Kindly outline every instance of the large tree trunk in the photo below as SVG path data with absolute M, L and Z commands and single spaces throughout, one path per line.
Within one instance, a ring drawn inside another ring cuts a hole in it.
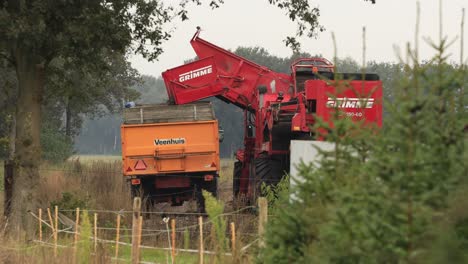
M 10 125 L 9 144 L 9 160 L 13 160 L 15 156 L 16 132 L 16 115 L 14 114 L 12 114 L 12 120 Z
M 15 155 L 16 130 L 16 115 L 12 113 L 12 120 L 10 125 L 9 144 L 9 153 L 8 160 L 4 164 L 4 216 L 9 216 L 11 212 L 11 202 L 13 191 L 14 169 L 15 163 L 14 159 Z
M 16 69 L 18 81 L 18 98 L 16 112 L 16 153 L 15 158 L 16 164 L 14 174 L 13 188 L 11 208 L 11 214 L 8 221 L 28 239 L 33 238 L 35 229 L 37 222 L 28 212 L 36 212 L 39 203 L 37 192 L 40 180 L 39 175 L 39 168 L 41 157 L 40 137 L 41 119 L 41 106 L 45 75 L 43 65 L 39 59 L 29 56 L 28 52 L 17 50 L 15 55 Z

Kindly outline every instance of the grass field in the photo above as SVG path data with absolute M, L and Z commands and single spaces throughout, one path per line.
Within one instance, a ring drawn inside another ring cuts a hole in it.
M 72 161 L 78 160 L 81 162 L 87 163 L 97 161 L 111 162 L 118 161 L 119 161 L 123 158 L 119 155 L 74 155 L 67 160 Z

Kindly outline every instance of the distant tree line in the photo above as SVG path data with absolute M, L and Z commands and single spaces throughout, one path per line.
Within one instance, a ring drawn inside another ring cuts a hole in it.
M 51 78 L 50 92 L 44 101 L 43 110 L 46 114 L 41 129 L 41 134 L 43 150 L 42 155 L 44 159 L 56 162 L 64 160 L 73 154 L 121 155 L 120 127 L 122 119 L 122 108 L 125 101 L 134 101 L 139 104 L 153 104 L 166 103 L 167 99 L 165 84 L 161 77 L 157 77 L 145 75 L 141 76 L 121 57 L 116 56 L 107 77 L 95 75 L 84 70 L 77 71 L 59 64 Z M 244 123 L 243 118 L 243 111 L 235 106 L 214 98 L 209 98 L 214 106 L 216 116 L 225 132 L 225 140 L 220 146 L 221 157 L 232 157 L 235 152 L 243 146 Z M 320 56 L 307 53 L 295 54 L 289 57 L 281 57 L 270 54 L 267 50 L 261 47 L 238 47 L 234 52 L 239 55 L 278 72 L 290 73 L 290 63 L 300 57 Z M 10 131 L 14 109 L 15 89 L 0 89 L 2 93 L 0 115 L 0 157 L 5 159 L 8 155 L 9 142 L 8 137 Z M 387 102 L 392 102 L 394 88 L 403 72 L 403 65 L 398 63 L 376 62 L 372 61 L 367 63 L 366 72 L 378 74 L 384 85 L 384 97 Z M 345 58 L 336 60 L 337 72 L 362 72 L 362 67 L 358 62 L 351 58 Z M 16 81 L 13 75 L 13 69 L 4 65 L 4 69 L 0 73 L 0 87 L 16 86 Z

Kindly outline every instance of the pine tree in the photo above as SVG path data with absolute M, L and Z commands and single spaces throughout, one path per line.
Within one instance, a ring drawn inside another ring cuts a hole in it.
M 392 263 L 421 261 L 421 256 L 429 256 L 433 247 L 425 241 L 435 236 L 431 230 L 437 216 L 444 215 L 449 207 L 450 195 L 466 183 L 467 168 L 464 162 L 466 158 L 464 127 L 467 123 L 467 102 L 463 92 L 467 76 L 466 65 L 449 65 L 445 52 L 449 44 L 444 38 L 439 45 L 432 44 L 438 54 L 426 64 L 419 65 L 416 51 L 408 51 L 410 60 L 404 63 L 404 73 L 395 88 L 392 101 L 386 101 L 384 106 L 388 114 L 384 120 L 384 127 L 378 134 L 341 119 L 334 120 L 335 124 L 327 138 L 335 144 L 335 149 L 329 152 L 321 152 L 320 167 L 309 164 L 301 164 L 300 173 L 304 180 L 297 189 L 298 199 L 283 199 L 275 219 L 271 221 L 267 233 L 267 246 L 261 253 L 260 263 Z M 467 218 L 463 218 L 457 223 L 464 223 Z

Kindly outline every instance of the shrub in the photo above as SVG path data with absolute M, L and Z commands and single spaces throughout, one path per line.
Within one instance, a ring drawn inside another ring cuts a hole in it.
M 447 63 L 445 52 L 448 43 L 444 39 L 440 45 L 431 44 L 438 50 L 432 61 L 422 65 L 418 64 L 416 53 L 410 53 L 409 57 L 415 59 L 404 64 L 405 74 L 399 81 L 392 103 L 385 104 L 388 114 L 385 120 L 385 128 L 377 134 L 363 130 L 344 119 L 334 119 L 335 126 L 329 128 L 328 140 L 335 143 L 335 149 L 329 152 L 321 152 L 320 167 L 309 164 L 302 164 L 299 171 L 304 181 L 297 189 L 298 199 L 284 200 L 277 211 L 275 220 L 268 226 L 266 248 L 261 251 L 260 263 L 388 263 L 417 262 L 421 256 L 429 257 L 431 252 L 445 252 L 448 244 L 454 254 L 452 259 L 444 254 L 438 255 L 439 263 L 452 263 L 466 258 L 458 249 L 464 245 L 465 221 L 448 221 L 446 232 L 432 231 L 431 227 L 439 223 L 435 219 L 447 213 L 453 205 L 449 201 L 450 194 L 460 188 L 467 175 L 464 130 L 467 120 L 466 98 L 462 95 L 468 72 L 465 65 L 453 66 Z M 427 239 L 436 239 L 439 243 L 428 246 Z
M 63 192 L 61 198 L 57 200 L 51 202 L 51 208 L 53 208 L 57 205 L 59 210 L 63 210 L 67 212 L 69 211 L 68 215 L 72 215 L 74 216 L 76 208 L 85 209 L 88 207 L 89 200 L 87 199 L 80 198 L 72 193 L 68 192 Z
M 215 248 L 216 254 L 216 263 L 224 263 L 224 254 L 228 248 L 228 242 L 226 236 L 226 231 L 227 225 L 226 220 L 223 216 L 224 208 L 224 204 L 220 201 L 216 200 L 208 191 L 203 190 L 203 195 L 205 202 L 206 211 L 211 222 L 213 230 L 212 234 L 214 234 L 213 239 L 213 244 Z

